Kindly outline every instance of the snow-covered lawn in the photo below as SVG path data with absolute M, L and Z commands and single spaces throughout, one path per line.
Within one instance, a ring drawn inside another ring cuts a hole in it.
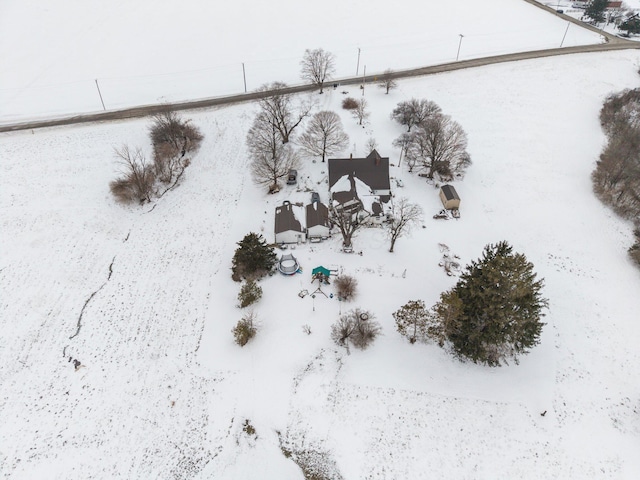
M 326 0 L 316 5 L 304 5 L 290 0 L 214 2 L 199 0 L 163 1 L 160 9 L 156 0 L 105 2 L 98 0 L 49 0 L 45 2 L 18 0 L 2 0 L 0 8 L 0 122 L 102 110 L 101 95 L 107 109 L 162 102 L 218 96 L 242 92 L 254 90 L 264 83 L 277 80 L 293 84 L 301 84 L 299 64 L 305 49 L 323 48 L 336 55 L 336 78 L 380 73 L 389 68 L 397 70 L 473 58 L 530 50 L 599 43 L 602 36 L 572 25 L 563 41 L 567 22 L 523 1 L 509 0 L 438 2 L 371 0 Z
M 345 479 L 476 478 L 638 478 L 640 442 L 639 274 L 625 254 L 632 241 L 631 228 L 604 208 L 591 194 L 589 176 L 604 139 L 596 115 L 607 93 L 638 85 L 639 53 L 628 51 L 527 61 L 404 81 L 388 95 L 373 85 L 364 90 L 372 115 L 365 129 L 343 114 L 353 153 L 362 156 L 367 138 L 376 138 L 381 154 L 391 156 L 392 174 L 406 185 L 395 190 L 425 208 L 424 227 L 399 240 L 392 255 L 382 229 L 364 230 L 353 239 L 357 254 L 339 254 L 340 238 L 294 249 L 304 271 L 295 277 L 273 276 L 262 281 L 264 296 L 255 309 L 262 325 L 257 337 L 243 349 L 234 344 L 230 330 L 243 313 L 235 307 L 239 285 L 231 281 L 229 266 L 236 242 L 251 230 L 273 239 L 273 211 L 283 200 L 306 201 L 314 189 L 327 201 L 326 164 L 305 161 L 298 184 L 269 197 L 248 176 L 244 137 L 255 111 L 251 104 L 189 113 L 206 138 L 180 186 L 151 207 L 124 207 L 113 202 L 107 187 L 116 169 L 111 147 L 123 143 L 147 147 L 147 121 L 141 120 L 0 135 L 3 162 L 0 166 L 0 331 L 0 479 L 130 478 L 243 479 L 302 479 L 302 473 L 280 448 L 325 452 Z M 504 239 L 528 257 L 545 281 L 550 305 L 541 344 L 518 364 L 496 369 L 461 363 L 434 345 L 410 345 L 395 332 L 391 313 L 412 298 L 431 304 L 456 281 L 438 267 L 443 242 L 466 263 L 479 256 L 484 245 Z M 390 144 L 403 130 L 388 118 L 396 102 L 413 97 L 432 99 L 467 130 L 473 165 L 456 187 L 462 199 L 461 220 L 437 221 L 430 217 L 441 208 L 436 189 L 397 165 L 398 154 Z M 331 343 L 328 330 L 340 312 L 358 306 L 374 312 L 384 332 L 370 350 L 347 353 Z M 320 264 L 358 277 L 360 293 L 354 302 L 344 303 L 322 296 L 298 298 L 299 290 L 313 290 L 309 271 Z M 337 111 L 344 96 L 341 89 L 314 96 L 320 106 Z M 243 432 L 245 419 L 257 430 L 254 437 Z

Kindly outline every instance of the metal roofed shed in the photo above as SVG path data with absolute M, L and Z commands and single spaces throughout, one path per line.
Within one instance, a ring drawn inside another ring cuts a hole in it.
M 460 205 L 460 198 L 457 193 L 455 189 L 452 185 L 447 185 L 441 186 L 439 195 L 443 205 L 445 209 L 450 210 L 458 210 Z

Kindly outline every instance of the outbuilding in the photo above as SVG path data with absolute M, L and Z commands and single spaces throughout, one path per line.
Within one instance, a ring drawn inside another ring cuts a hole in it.
M 450 210 L 458 210 L 460 205 L 460 198 L 457 193 L 455 189 L 452 185 L 447 184 L 441 187 L 439 195 L 443 205 L 445 209 Z
M 302 243 L 306 241 L 306 236 L 305 227 L 303 223 L 304 210 L 294 205 L 287 201 L 284 201 L 282 206 L 277 207 L 275 211 L 275 243 L 279 244 Z
M 320 241 L 325 238 L 329 237 L 330 231 L 329 213 L 327 206 L 319 202 L 314 202 L 306 206 L 306 216 L 307 236 L 311 242 L 315 242 Z

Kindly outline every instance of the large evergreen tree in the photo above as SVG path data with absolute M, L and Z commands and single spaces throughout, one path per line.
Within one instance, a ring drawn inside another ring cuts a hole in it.
M 485 246 L 482 258 L 471 262 L 454 288 L 442 294 L 440 300 L 433 308 L 438 328 L 429 333 L 438 339 L 440 345 L 449 344 L 457 355 L 470 359 L 475 363 L 482 363 L 492 366 L 498 366 L 512 359 L 517 363 L 519 356 L 526 353 L 538 343 L 543 324 L 541 320 L 542 310 L 547 307 L 547 300 L 542 297 L 543 279 L 537 280 L 532 265 L 523 254 L 513 253 L 512 248 L 506 241 Z
M 235 281 L 239 281 L 243 278 L 253 279 L 262 277 L 274 267 L 276 260 L 276 255 L 272 247 L 268 246 L 262 235 L 254 233 L 248 233 L 241 241 L 237 243 L 239 246 L 236 250 L 232 262 L 232 277 Z
M 587 6 L 585 10 L 585 15 L 590 18 L 596 23 L 603 22 L 605 19 L 605 11 L 607 7 L 609 0 L 592 0 Z

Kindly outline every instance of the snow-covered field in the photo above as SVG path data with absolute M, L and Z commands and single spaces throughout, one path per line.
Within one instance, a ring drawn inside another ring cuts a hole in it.
M 268 197 L 250 181 L 243 141 L 253 113 L 252 104 L 190 114 L 207 137 L 181 185 L 153 207 L 126 208 L 113 202 L 107 186 L 115 171 L 112 146 L 123 142 L 147 147 L 145 120 L 3 134 L 0 199 L 2 247 L 0 266 L 2 342 L 0 346 L 0 473 L 6 479 L 131 478 L 245 479 L 303 478 L 296 466 L 282 454 L 277 433 L 287 449 L 325 452 L 345 478 L 395 479 L 416 478 L 637 478 L 640 473 L 639 297 L 640 275 L 630 264 L 625 253 L 632 240 L 629 226 L 604 209 L 590 192 L 589 174 L 603 141 L 597 119 L 598 108 L 608 92 L 637 85 L 638 53 L 614 52 L 522 62 L 405 81 L 388 96 L 374 86 L 364 91 L 373 115 L 365 129 L 343 116 L 356 155 L 362 155 L 367 138 L 375 137 L 382 153 L 398 159 L 390 143 L 402 130 L 387 117 L 395 103 L 413 96 L 433 99 L 468 131 L 473 165 L 457 188 L 462 198 L 462 219 L 443 223 L 430 218 L 440 208 L 435 189 L 399 167 L 391 172 L 406 185 L 395 193 L 420 203 L 426 211 L 425 227 L 398 241 L 393 255 L 381 230 L 363 231 L 354 241 L 362 256 L 339 253 L 339 238 L 295 249 L 305 273 L 291 278 L 276 276 L 263 280 L 264 297 L 255 309 L 263 325 L 256 339 L 243 349 L 233 343 L 230 330 L 243 313 L 234 306 L 239 285 L 231 281 L 229 268 L 236 241 L 252 230 L 272 238 L 273 208 L 284 200 L 305 200 L 314 188 L 327 200 L 325 164 L 306 162 L 300 184 Z M 465 262 L 478 257 L 485 243 L 506 239 L 533 262 L 545 282 L 550 305 L 541 344 L 518 365 L 493 369 L 460 363 L 434 345 L 410 345 L 395 332 L 391 313 L 411 298 L 430 303 L 455 282 L 438 267 L 443 242 Z M 384 327 L 383 335 L 368 351 L 347 354 L 329 341 L 329 328 L 340 312 L 358 306 L 372 310 Z M 311 289 L 310 270 L 320 264 L 357 276 L 361 293 L 353 303 L 297 297 L 300 290 Z M 341 91 L 331 91 L 318 98 L 321 107 L 340 111 Z M 243 432 L 246 419 L 256 428 L 257 438 Z
M 293 84 L 301 84 L 299 63 L 305 49 L 321 47 L 336 54 L 336 78 L 379 73 L 389 68 L 396 70 L 455 61 L 460 46 L 459 59 L 467 59 L 529 50 L 598 43 L 602 41 L 601 35 L 572 26 L 563 40 L 567 22 L 522 1 L 496 0 L 485 2 L 458 0 L 454 6 L 447 2 L 420 2 L 400 0 L 391 4 L 386 0 L 327 0 L 316 5 L 302 6 L 293 0 L 214 2 L 198 0 L 163 1 L 160 9 L 157 1 L 105 2 L 98 0 L 2 0 L 0 8 L 0 123 L 46 116 L 103 110 L 98 88 L 108 110 L 129 106 L 240 93 L 247 89 L 254 90 L 264 83 L 278 80 Z
M 456 187 L 462 198 L 460 221 L 435 221 L 430 216 L 441 208 L 436 189 L 395 165 L 391 173 L 406 185 L 394 192 L 424 206 L 424 227 L 399 240 L 392 255 L 382 229 L 363 230 L 353 241 L 361 256 L 339 253 L 340 238 L 295 249 L 304 271 L 293 277 L 274 276 L 263 280 L 264 297 L 255 307 L 262 326 L 258 336 L 243 349 L 234 344 L 230 330 L 243 313 L 235 306 L 239 285 L 230 280 L 230 261 L 238 241 L 251 230 L 272 240 L 273 209 L 284 200 L 305 201 L 314 189 L 327 201 L 326 164 L 305 161 L 299 184 L 270 197 L 250 181 L 244 139 L 255 112 L 253 104 L 187 113 L 206 135 L 203 145 L 179 187 L 152 206 L 126 208 L 114 202 L 107 187 L 116 170 L 112 147 L 124 143 L 149 149 L 146 120 L 0 134 L 0 479 L 303 479 L 301 471 L 282 452 L 321 452 L 345 479 L 601 479 L 640 478 L 640 323 L 640 274 L 627 259 L 632 229 L 602 206 L 591 193 L 589 176 L 604 140 L 596 117 L 603 99 L 610 92 L 639 85 L 640 53 L 630 51 L 560 57 L 493 66 L 401 82 L 389 95 L 371 84 L 364 91 L 372 115 L 365 129 L 343 114 L 352 145 L 345 154 L 364 155 L 368 138 L 397 166 L 398 153 L 390 144 L 403 130 L 388 118 L 397 102 L 413 97 L 432 99 L 466 129 L 473 166 Z M 262 42 L 270 24 L 255 19 L 281 19 L 280 9 L 235 1 L 238 12 L 191 0 L 158 8 L 154 3 L 46 2 L 6 0 L 0 9 L 0 121 L 101 108 L 81 87 L 94 78 L 119 77 L 109 94 L 119 106 L 156 101 L 159 75 L 238 63 L 247 54 L 246 67 L 262 64 L 264 76 L 247 72 L 251 89 L 268 80 L 296 81 L 299 50 L 321 46 L 338 53 L 339 75 L 354 74 L 357 48 L 362 47 L 360 70 L 398 68 L 454 60 L 460 33 L 464 33 L 461 58 L 552 46 L 560 40 L 567 24 L 523 2 L 469 2 L 455 15 L 436 2 L 415 8 L 440 21 L 414 21 L 413 29 L 401 30 L 400 13 L 379 1 L 322 4 L 312 22 L 293 10 L 283 17 L 300 28 L 300 42 L 279 35 Z M 412 298 L 430 304 L 456 281 L 438 267 L 443 242 L 466 263 L 479 257 L 485 244 L 507 239 L 536 266 L 550 304 L 541 344 L 518 364 L 496 369 L 461 363 L 434 345 L 410 345 L 396 333 L 391 313 Z M 369 350 L 346 352 L 332 344 L 328 331 L 340 312 L 356 307 L 372 310 L 383 327 L 383 334 Z M 358 277 L 360 293 L 354 302 L 297 296 L 300 290 L 311 289 L 310 270 L 320 264 Z M 202 77 L 186 85 L 169 75 L 179 88 L 166 94 L 171 99 L 242 91 L 241 77 L 227 90 L 214 88 Z M 339 111 L 343 93 L 363 95 L 358 88 L 341 89 L 314 96 L 320 108 Z M 249 6 L 256 15 L 245 20 L 253 35 L 234 43 L 231 26 L 243 25 Z M 167 36 L 167 17 L 189 25 L 188 35 Z M 197 49 L 173 62 L 185 46 L 212 43 L 215 38 L 224 49 Z M 595 42 L 600 38 L 571 27 L 572 44 Z M 55 92 L 63 82 L 72 85 L 73 95 L 38 96 L 37 91 Z M 257 435 L 243 432 L 248 419 Z M 423 57 L 422 42 L 433 46 Z M 19 29 L 11 18 L 25 18 Z M 332 36 L 320 29 L 333 24 Z

